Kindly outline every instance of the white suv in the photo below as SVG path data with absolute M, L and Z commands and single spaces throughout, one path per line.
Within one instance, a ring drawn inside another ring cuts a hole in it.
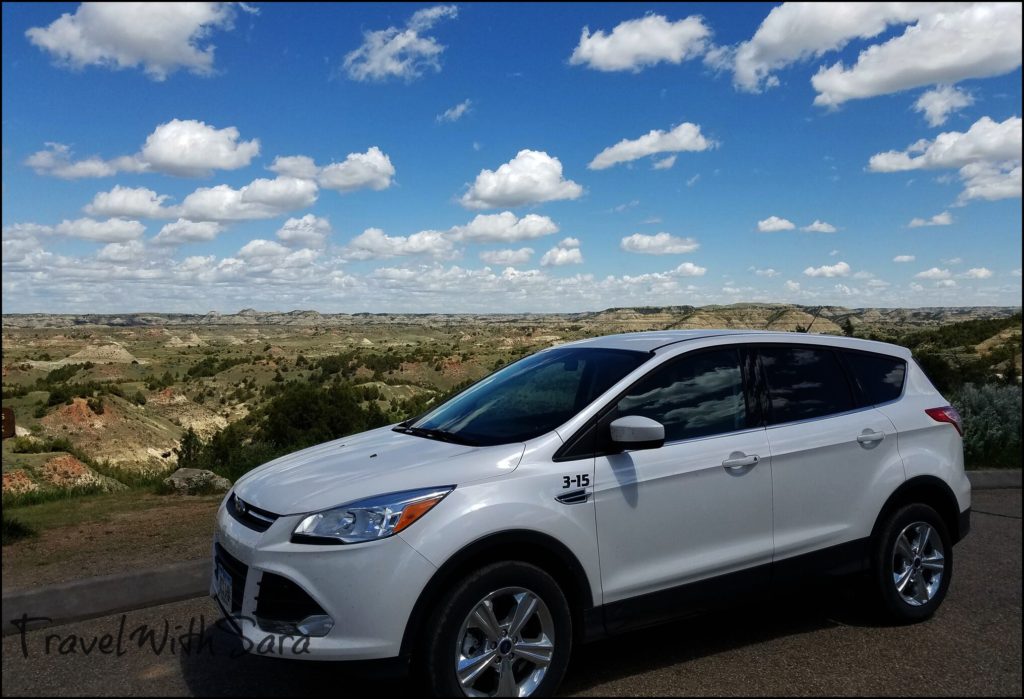
M 867 571 L 883 610 L 900 622 L 928 618 L 942 602 L 951 579 L 953 546 L 969 531 L 970 487 L 964 472 L 960 419 L 903 347 L 849 338 L 782 333 L 707 330 L 624 334 L 576 342 L 541 351 L 501 369 L 421 417 L 306 449 L 268 463 L 239 479 L 218 513 L 212 593 L 253 648 L 274 634 L 302 638 L 306 659 L 420 661 L 434 694 L 523 695 L 554 693 L 576 643 L 704 609 L 718 598 L 740 601 L 799 576 Z

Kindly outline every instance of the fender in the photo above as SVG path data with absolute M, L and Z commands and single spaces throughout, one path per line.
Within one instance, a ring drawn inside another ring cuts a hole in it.
M 419 596 L 407 623 L 401 646 L 401 657 L 410 658 L 419 634 L 439 599 L 453 583 L 475 569 L 492 562 L 508 560 L 520 560 L 536 565 L 552 576 L 559 584 L 569 603 L 576 635 L 593 635 L 597 630 L 584 629 L 584 624 L 591 626 L 594 615 L 586 613 L 594 608 L 589 580 L 583 567 L 571 550 L 550 535 L 530 530 L 511 530 L 485 536 L 472 542 L 451 556 L 435 573 Z
M 959 542 L 967 533 L 966 526 L 962 525 L 957 499 L 949 485 L 940 478 L 929 475 L 921 475 L 907 480 L 887 499 L 875 521 L 871 535 L 872 541 L 876 538 L 882 523 L 891 512 L 901 505 L 911 502 L 920 502 L 933 507 L 941 517 L 954 544 Z

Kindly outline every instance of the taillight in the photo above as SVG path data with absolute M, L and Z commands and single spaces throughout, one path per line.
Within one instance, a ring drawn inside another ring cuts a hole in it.
M 962 437 L 963 435 L 963 429 L 961 417 L 956 409 L 951 406 L 945 406 L 936 408 L 926 409 L 925 411 L 934 421 L 948 423 L 954 426 Z

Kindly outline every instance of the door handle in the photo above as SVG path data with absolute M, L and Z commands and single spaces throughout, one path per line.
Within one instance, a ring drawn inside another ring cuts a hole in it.
M 870 432 L 866 431 L 856 437 L 857 441 L 862 445 L 880 442 L 885 438 L 885 432 L 877 431 Z
M 730 455 L 730 457 L 722 461 L 722 466 L 728 469 L 738 469 L 755 465 L 759 462 L 759 455 L 741 455 Z

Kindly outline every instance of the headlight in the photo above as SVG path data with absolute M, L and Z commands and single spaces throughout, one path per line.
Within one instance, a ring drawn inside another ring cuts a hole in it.
M 296 543 L 345 544 L 359 543 L 389 537 L 405 529 L 424 515 L 452 491 L 456 486 L 441 486 L 432 488 L 398 492 L 377 496 L 326 510 L 306 516 L 293 531 L 292 541 Z

